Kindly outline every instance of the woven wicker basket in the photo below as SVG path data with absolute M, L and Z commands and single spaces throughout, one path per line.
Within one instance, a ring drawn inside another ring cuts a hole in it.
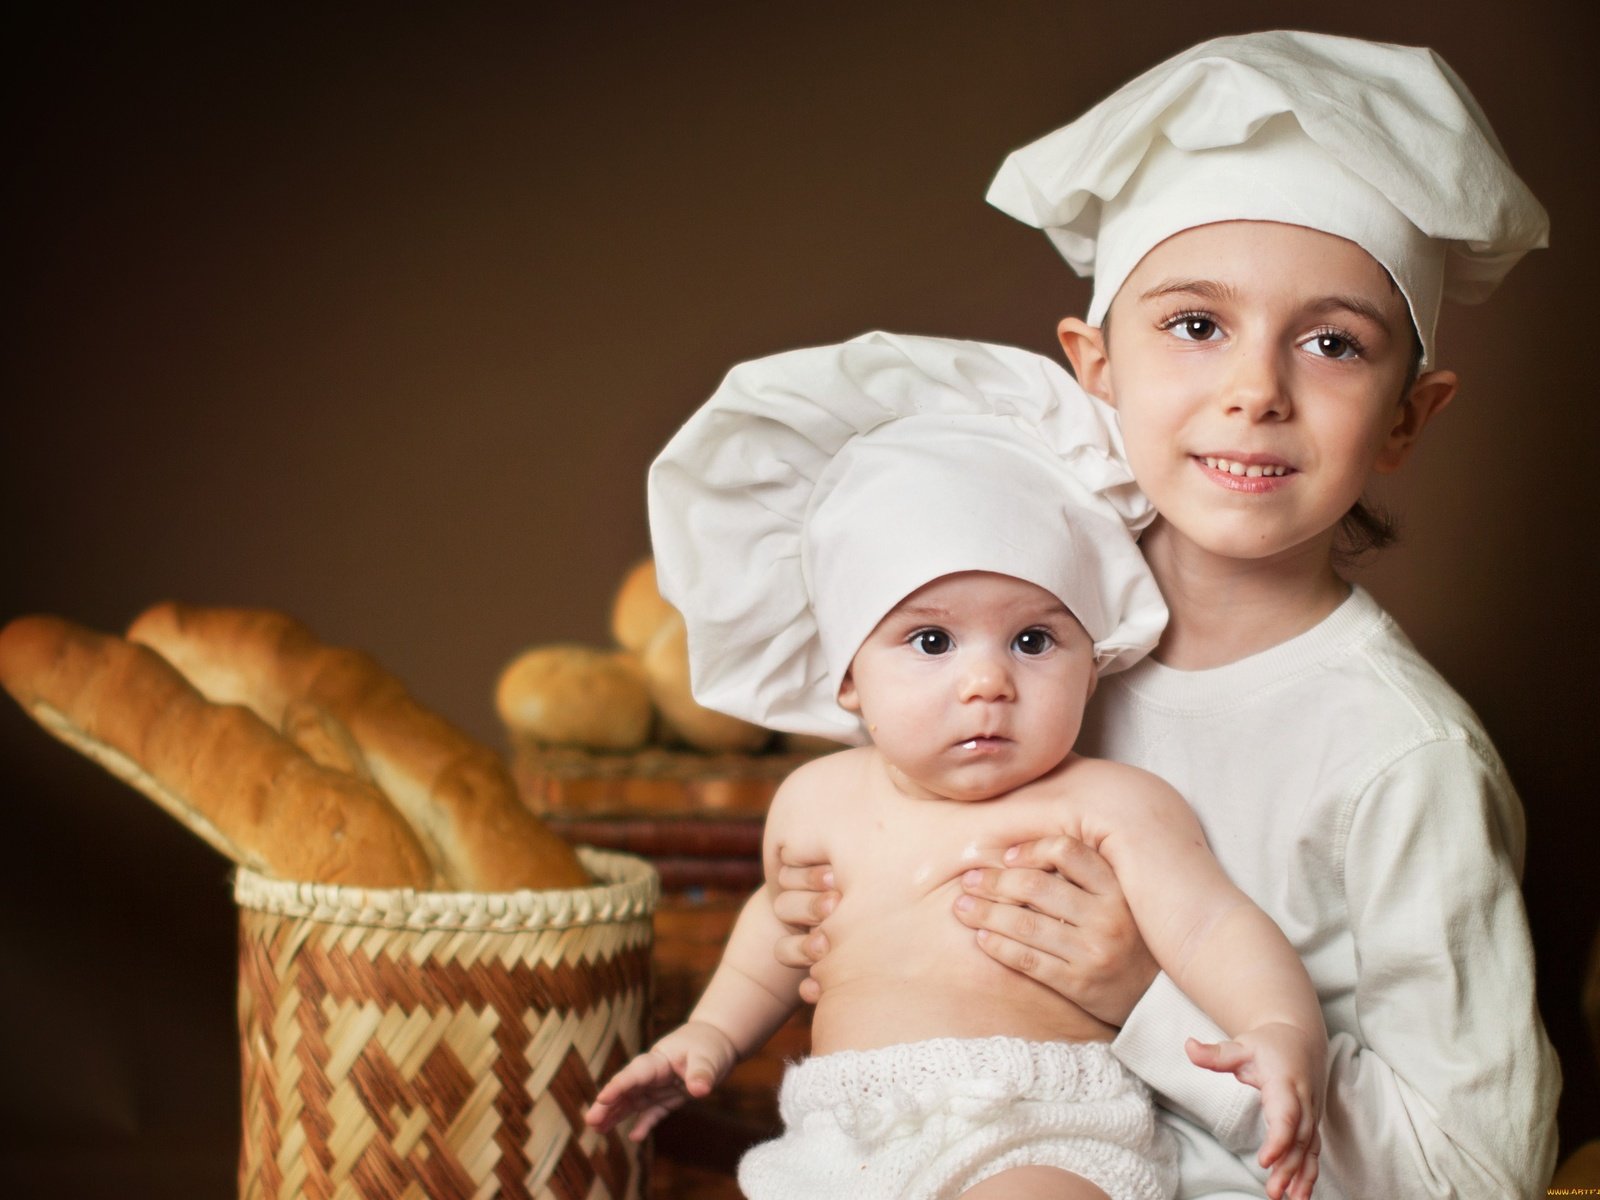
M 616 1132 L 602 1137 L 582 1126 L 582 1113 L 601 1082 L 641 1049 L 647 1021 L 653 910 L 660 889 L 653 867 L 635 856 L 579 849 L 601 886 L 585 889 L 488 895 L 369 890 L 273 881 L 240 870 L 234 892 L 240 911 L 240 1012 L 244 1120 L 238 1188 L 244 1199 L 490 1197 L 565 1200 L 634 1200 L 647 1194 L 640 1150 Z
M 575 747 L 547 745 L 512 737 L 511 768 L 525 803 L 537 813 L 619 812 L 676 814 L 745 813 L 764 814 L 780 781 L 816 753 L 711 754 L 655 747 L 624 753 L 591 751 Z
M 512 768 L 525 802 L 567 839 L 645 856 L 661 875 L 662 895 L 656 907 L 652 1023 L 656 1036 L 682 1024 L 711 977 L 744 901 L 762 883 L 761 842 L 766 809 L 784 776 L 818 753 L 708 754 L 654 747 L 632 753 L 600 753 L 513 740 Z M 803 1005 L 760 1051 L 738 1065 L 709 1097 L 690 1103 L 659 1127 L 651 1176 L 651 1200 L 739 1200 L 732 1167 L 743 1147 L 780 1132 L 776 1096 L 786 1062 L 806 1057 L 810 1042 L 810 1008 Z

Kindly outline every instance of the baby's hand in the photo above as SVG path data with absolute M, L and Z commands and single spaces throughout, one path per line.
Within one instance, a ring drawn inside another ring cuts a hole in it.
M 732 1042 L 719 1030 L 703 1022 L 690 1022 L 660 1039 L 649 1051 L 636 1057 L 603 1086 L 584 1118 L 587 1124 L 605 1133 L 626 1116 L 637 1113 L 639 1117 L 628 1134 L 632 1141 L 642 1141 L 663 1118 L 692 1098 L 704 1097 L 734 1067 L 738 1056 Z
M 1271 1168 L 1266 1187 L 1271 1200 L 1308 1200 L 1317 1175 L 1321 1141 L 1319 1125 L 1326 1082 L 1326 1042 L 1293 1025 L 1270 1022 L 1223 1043 L 1203 1043 L 1191 1038 L 1185 1046 L 1191 1060 L 1201 1067 L 1234 1074 L 1240 1081 L 1259 1089 L 1268 1132 L 1258 1157 L 1259 1165 Z

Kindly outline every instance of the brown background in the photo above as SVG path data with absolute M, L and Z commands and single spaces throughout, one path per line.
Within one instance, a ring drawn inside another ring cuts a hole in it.
M 483 737 L 499 741 L 489 694 L 499 666 L 533 641 L 605 639 L 606 605 L 622 572 L 647 549 L 641 485 L 648 459 L 735 360 L 878 328 L 984 338 L 1050 351 L 1055 318 L 1082 309 L 1087 294 L 1039 235 L 987 208 L 982 193 L 1003 152 L 1058 125 L 1134 73 L 1202 37 L 1282 23 L 1278 3 L 907 3 L 534 6 L 418 10 L 50 6 L 7 39 L 9 203 L 0 619 L 41 609 L 112 629 L 158 598 L 282 607 L 328 638 L 371 649 L 423 698 Z M 1597 95 L 1578 3 L 1416 5 L 1352 0 L 1310 23 L 1323 30 L 1435 45 L 1471 85 L 1554 223 L 1554 249 L 1530 256 L 1487 307 L 1446 312 L 1441 359 L 1464 374 L 1463 394 L 1393 489 L 1409 537 L 1363 577 L 1486 720 L 1525 794 L 1530 838 L 1527 896 L 1539 951 L 1541 1003 L 1569 1070 L 1562 1117 L 1566 1146 L 1600 1133 L 1600 1092 L 1577 1010 L 1579 966 L 1600 913 L 1594 795 L 1592 470 Z M 151 805 L 53 742 L 7 703 L 0 707 L 6 862 L 0 885 L 0 1193 L 96 1196 L 228 1194 L 237 1115 L 231 908 L 225 863 Z

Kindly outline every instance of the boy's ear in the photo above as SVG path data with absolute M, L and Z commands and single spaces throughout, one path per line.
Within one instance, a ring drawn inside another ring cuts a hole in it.
M 1379 451 L 1374 468 L 1380 474 L 1394 473 L 1405 462 L 1427 424 L 1453 400 L 1458 391 L 1459 380 L 1455 372 L 1437 369 L 1420 375 L 1402 399 L 1396 419 Z
M 858 693 L 855 687 L 851 673 L 847 671 L 838 691 L 838 702 L 845 710 L 859 715 L 861 711 Z
M 1080 385 L 1088 392 L 1109 404 L 1115 403 L 1111 388 L 1103 329 L 1091 326 L 1079 318 L 1067 317 L 1058 324 L 1058 338 Z

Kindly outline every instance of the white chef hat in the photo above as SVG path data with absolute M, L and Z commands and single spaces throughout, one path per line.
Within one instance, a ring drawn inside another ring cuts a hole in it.
M 1265 220 L 1305 226 L 1355 241 L 1386 268 L 1407 300 L 1428 363 L 1441 296 L 1468 303 L 1484 299 L 1526 251 L 1548 244 L 1546 212 L 1511 168 L 1482 111 L 1455 73 L 1431 50 L 1310 33 L 1281 31 L 1219 38 L 1200 44 L 1137 77 L 1070 124 L 1010 154 L 990 187 L 989 202 L 1026 223 L 1043 229 L 1076 272 L 1096 280 L 1087 321 L 1099 325 L 1122 282 L 1151 248 L 1184 229 L 1224 220 Z
M 660 590 L 686 618 L 692 688 L 700 704 L 768 727 L 853 742 L 864 740 L 859 720 L 836 703 L 839 687 L 859 645 L 894 604 L 935 578 L 960 571 L 989 571 L 1028 580 L 1059 597 L 1089 633 L 1102 673 L 1128 665 L 1153 647 L 1166 621 L 1167 611 L 1134 537 L 1155 515 L 1131 478 L 1112 411 L 1049 359 L 1018 349 L 975 342 L 869 333 L 846 343 L 788 352 L 737 366 L 655 459 L 648 481 L 650 523 Z

